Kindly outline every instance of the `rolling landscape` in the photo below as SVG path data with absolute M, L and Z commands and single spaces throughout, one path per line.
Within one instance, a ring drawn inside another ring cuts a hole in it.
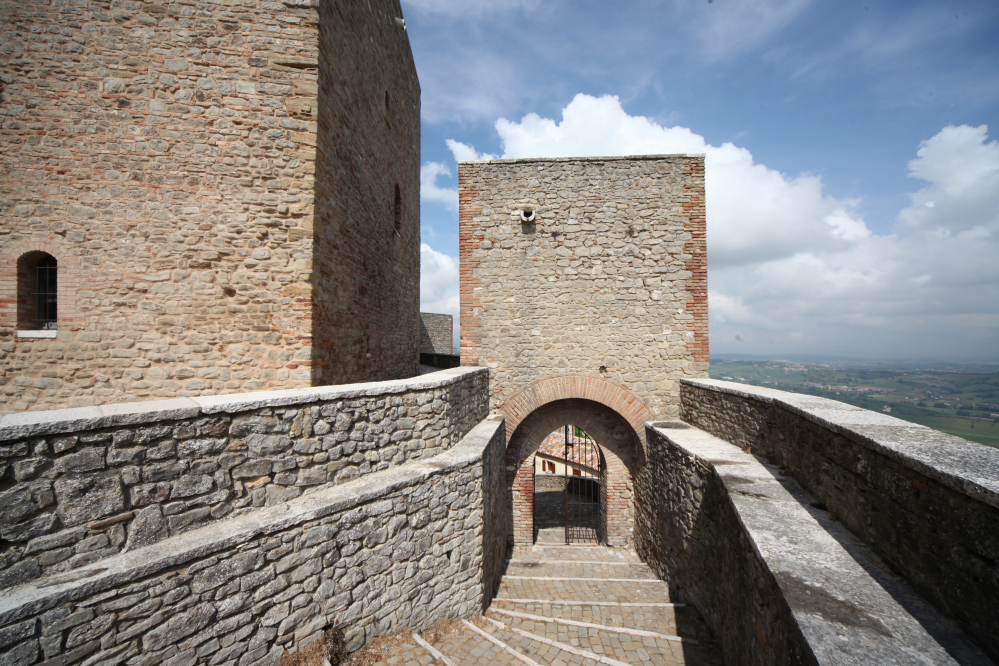
M 710 377 L 714 378 L 826 397 L 871 410 L 889 413 L 898 418 L 923 425 L 986 445 L 999 447 L 999 362 L 972 363 L 906 362 L 889 363 L 848 360 L 819 360 L 765 359 L 754 357 L 727 357 L 711 358 Z

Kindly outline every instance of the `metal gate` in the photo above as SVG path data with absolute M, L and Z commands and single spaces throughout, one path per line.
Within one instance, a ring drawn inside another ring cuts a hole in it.
M 589 436 L 571 425 L 566 425 L 564 429 L 565 437 L 564 471 L 565 479 L 565 539 L 567 544 L 576 543 L 599 543 L 603 540 L 600 531 L 600 453 L 596 444 Z

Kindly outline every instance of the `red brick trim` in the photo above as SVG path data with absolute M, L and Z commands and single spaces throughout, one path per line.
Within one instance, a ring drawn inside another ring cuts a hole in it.
M 40 251 L 52 255 L 58 261 L 58 326 L 60 330 L 79 330 L 82 326 L 82 320 L 76 306 L 76 299 L 80 281 L 78 257 L 69 253 L 61 243 L 44 240 L 33 240 L 13 243 L 0 249 L 0 330 L 17 330 L 17 264 L 20 257 L 29 252 Z
M 506 416 L 508 442 L 522 421 L 540 407 L 557 400 L 574 399 L 584 399 L 599 403 L 612 409 L 627 421 L 644 447 L 644 422 L 655 419 L 655 412 L 636 394 L 623 385 L 599 375 L 579 374 L 567 374 L 547 377 L 536 380 L 515 394 L 504 403 L 496 405 Z
M 686 262 L 686 268 L 691 274 L 691 278 L 686 281 L 686 289 L 690 296 L 685 308 L 694 317 L 687 330 L 695 335 L 693 341 L 688 343 L 687 348 L 694 362 L 709 362 L 708 298 L 707 285 L 706 215 L 705 202 L 704 158 L 691 158 L 684 173 L 691 174 L 694 185 L 684 187 L 684 193 L 688 200 L 683 206 L 687 216 L 684 222 L 684 230 L 690 234 L 690 240 L 684 244 L 684 254 L 690 257 Z
M 470 204 L 478 195 L 478 190 L 469 188 L 469 184 L 476 181 L 477 164 L 459 163 L 458 167 L 459 219 L 459 268 L 460 290 L 460 364 L 464 366 L 478 366 L 480 358 L 474 354 L 474 350 L 481 349 L 481 327 L 477 313 L 482 306 L 476 289 L 481 286 L 481 281 L 475 271 L 479 265 L 479 260 L 473 257 L 473 251 L 477 249 L 483 235 L 480 224 L 473 219 L 482 213 L 481 208 Z

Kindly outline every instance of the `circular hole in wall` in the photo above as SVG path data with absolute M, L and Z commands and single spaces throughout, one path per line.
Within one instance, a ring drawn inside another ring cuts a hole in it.
M 536 212 L 533 208 L 529 207 L 525 207 L 520 210 L 520 215 L 522 222 L 529 223 L 533 223 L 536 218 Z

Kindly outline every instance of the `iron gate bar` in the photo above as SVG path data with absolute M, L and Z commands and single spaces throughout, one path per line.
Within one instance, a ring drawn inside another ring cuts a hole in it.
M 600 457 L 598 448 L 584 431 L 582 437 L 575 436 L 576 427 L 568 423 L 564 428 L 564 432 L 565 526 L 565 538 L 567 545 L 576 542 L 601 543 L 599 497 Z M 585 470 L 590 470 L 596 473 L 596 478 L 585 476 Z M 570 473 L 574 465 L 579 468 L 579 475 Z

